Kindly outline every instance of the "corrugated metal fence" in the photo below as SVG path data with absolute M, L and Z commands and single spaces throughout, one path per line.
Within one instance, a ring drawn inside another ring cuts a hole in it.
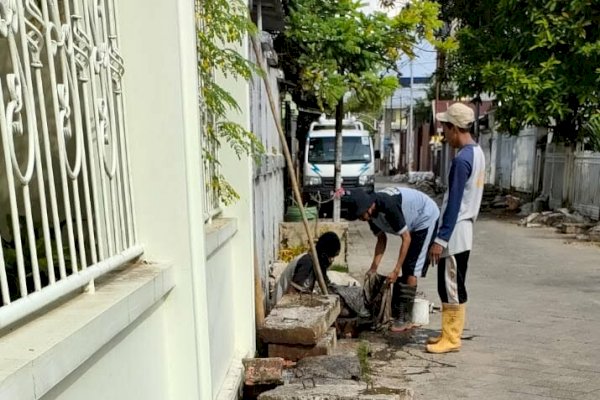
M 274 117 L 268 103 L 265 85 L 262 81 L 262 77 L 257 76 L 252 80 L 251 93 L 251 123 L 252 131 L 259 137 L 265 148 L 266 152 L 261 158 L 261 162 L 256 164 L 254 170 L 254 226 L 256 253 L 262 283 L 265 290 L 268 280 L 269 270 L 272 264 L 277 260 L 278 252 L 279 225 L 283 220 L 285 199 L 284 190 L 285 168 L 285 161 L 281 151 L 281 145 L 275 123 L 275 118 L 280 118 L 280 113 Z M 269 68 L 269 78 L 273 89 L 277 89 L 278 74 L 276 69 Z M 279 93 L 275 93 L 274 97 L 279 99 Z
M 574 164 L 572 185 L 573 191 L 573 207 L 581 213 L 597 219 L 600 217 L 600 153 L 581 153 L 575 155 Z
M 563 206 L 571 206 L 582 214 L 594 219 L 600 219 L 600 153 L 586 152 L 574 152 L 568 148 L 553 146 L 549 146 L 545 159 L 543 192 L 549 196 L 549 204 L 552 209 Z
M 543 193 L 549 196 L 549 204 L 551 208 L 558 208 L 562 206 L 564 197 L 563 193 L 564 189 L 564 185 L 565 171 L 567 163 L 567 157 L 565 152 L 558 152 L 548 151 L 545 156 Z

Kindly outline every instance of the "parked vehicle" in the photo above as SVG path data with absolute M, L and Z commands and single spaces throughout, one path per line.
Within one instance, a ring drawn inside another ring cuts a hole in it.
M 303 193 L 305 201 L 312 202 L 318 201 L 323 202 L 331 199 L 335 189 L 335 121 L 322 118 L 310 125 L 305 147 L 303 166 Z M 374 153 L 372 140 L 368 131 L 364 127 L 362 123 L 353 119 L 343 121 L 342 135 L 343 139 L 342 156 L 342 187 L 348 189 L 360 189 L 370 192 L 374 191 Z

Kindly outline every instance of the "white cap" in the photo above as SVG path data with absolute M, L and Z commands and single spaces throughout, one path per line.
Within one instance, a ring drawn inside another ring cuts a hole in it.
M 475 120 L 474 111 L 469 107 L 461 103 L 455 103 L 448 107 L 447 112 L 437 113 L 436 115 L 436 119 L 441 122 L 445 122 L 450 123 L 460 128 L 465 129 L 469 129 L 471 125 Z

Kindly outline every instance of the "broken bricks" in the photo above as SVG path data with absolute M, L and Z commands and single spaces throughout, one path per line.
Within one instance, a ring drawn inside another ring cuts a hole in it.
M 286 365 L 286 361 L 282 358 L 276 357 L 270 358 L 251 358 L 242 360 L 245 372 L 244 384 L 249 386 L 260 385 L 283 384 L 283 370 Z
M 335 295 L 322 296 L 301 294 L 288 294 L 283 297 L 267 317 L 264 324 L 259 330 L 259 336 L 265 343 L 276 344 L 315 346 L 335 321 L 340 312 L 340 304 L 339 297 Z
M 335 349 L 337 341 L 336 328 L 330 328 L 317 344 L 313 346 L 294 345 L 286 344 L 268 344 L 268 351 L 269 357 L 281 357 L 291 361 L 297 361 L 306 357 L 325 355 L 331 355 Z

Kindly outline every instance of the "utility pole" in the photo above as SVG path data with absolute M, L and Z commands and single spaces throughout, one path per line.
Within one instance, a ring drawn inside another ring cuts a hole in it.
M 409 172 L 413 171 L 414 147 L 414 130 L 413 123 L 414 125 L 413 114 L 413 85 L 414 81 L 413 72 L 413 62 L 414 61 L 410 60 L 410 93 L 409 116 L 409 124 L 407 138 L 407 147 L 408 155 L 407 159 Z

